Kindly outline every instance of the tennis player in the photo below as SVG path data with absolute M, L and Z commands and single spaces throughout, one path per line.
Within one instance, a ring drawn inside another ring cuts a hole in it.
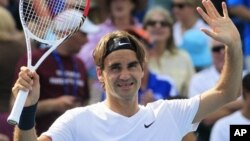
M 66 112 L 54 122 L 47 132 L 43 133 L 40 137 L 37 137 L 35 129 L 35 120 L 34 120 L 37 102 L 39 98 L 39 77 L 36 72 L 30 72 L 26 67 L 22 67 L 17 80 L 13 88 L 13 93 L 16 97 L 18 90 L 31 90 L 22 113 L 19 125 L 15 129 L 15 140 L 18 141 L 105 141 L 136 141 L 140 140 L 147 141 L 160 141 L 164 140 L 173 141 L 180 141 L 184 135 L 191 131 L 196 130 L 198 124 L 205 116 L 227 103 L 236 99 L 241 92 L 242 66 L 242 55 L 240 35 L 238 31 L 228 15 L 225 3 L 222 3 L 223 11 L 223 16 L 220 16 L 210 0 L 203 0 L 203 4 L 207 12 L 204 12 L 201 8 L 197 8 L 198 12 L 209 25 L 212 30 L 202 29 L 207 35 L 220 42 L 224 43 L 225 47 L 225 64 L 219 81 L 213 88 L 197 96 L 190 99 L 180 100 L 161 100 L 142 106 L 138 104 L 138 92 L 144 72 L 145 54 L 142 44 L 135 38 L 127 33 L 122 31 L 118 31 L 107 34 L 100 41 L 94 51 L 93 55 L 96 65 L 97 75 L 100 82 L 105 90 L 106 96 L 106 100 L 102 102 L 85 107 L 81 107 L 70 110 Z

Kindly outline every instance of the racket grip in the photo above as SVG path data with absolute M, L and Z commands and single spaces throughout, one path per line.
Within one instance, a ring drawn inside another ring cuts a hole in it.
M 22 111 L 28 95 L 29 91 L 27 91 L 19 90 L 11 112 L 7 120 L 8 123 L 12 125 L 17 125 L 19 122 L 21 114 Z

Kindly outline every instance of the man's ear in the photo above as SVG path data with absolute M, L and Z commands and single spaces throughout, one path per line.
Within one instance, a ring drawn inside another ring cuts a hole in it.
M 97 79 L 98 77 L 99 82 L 103 82 L 103 78 L 102 71 L 101 67 L 97 66 L 96 69 Z

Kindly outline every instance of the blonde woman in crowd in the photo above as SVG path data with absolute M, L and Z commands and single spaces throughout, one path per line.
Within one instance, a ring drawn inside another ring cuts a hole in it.
M 174 81 L 181 96 L 187 96 L 187 92 L 190 79 L 194 73 L 194 68 L 191 61 L 190 57 L 185 51 L 180 49 L 175 46 L 173 39 L 173 35 L 172 31 L 173 21 L 168 11 L 161 7 L 155 7 L 150 9 L 145 16 L 143 24 L 145 29 L 151 37 L 153 41 L 153 46 L 151 50 L 151 55 L 149 59 L 149 68 L 153 71 L 157 73 L 167 75 L 171 77 Z

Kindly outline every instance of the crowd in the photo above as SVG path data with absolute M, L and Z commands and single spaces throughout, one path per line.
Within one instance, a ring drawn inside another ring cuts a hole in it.
M 113 98 L 107 92 L 107 87 L 102 80 L 102 74 L 105 69 L 100 66 L 101 72 L 96 68 L 97 62 L 93 56 L 96 47 L 100 47 L 99 41 L 105 36 L 116 31 L 126 31 L 138 40 L 142 43 L 147 59 L 143 70 L 144 74 L 138 92 L 138 103 L 145 106 L 149 103 L 163 99 L 167 100 L 192 98 L 194 100 L 199 95 L 216 86 L 219 81 L 225 65 L 226 51 L 225 42 L 217 41 L 204 33 L 201 29 L 212 29 L 211 25 L 197 12 L 197 7 L 204 7 L 201 0 L 91 0 L 91 5 L 88 17 L 86 21 L 78 32 L 65 42 L 46 59 L 36 71 L 40 78 L 40 98 L 37 104 L 36 121 L 36 127 L 38 136 L 47 131 L 56 119 L 70 109 L 81 106 L 87 106 Z M 250 80 L 249 72 L 250 66 L 250 1 L 246 0 L 226 0 L 229 15 L 239 32 L 241 37 L 243 54 L 243 75 L 242 79 L 243 91 L 238 93 L 239 98 L 208 115 L 200 122 L 197 131 L 186 134 L 182 139 L 184 141 L 229 141 L 229 137 L 228 133 L 230 124 L 249 124 L 250 116 L 249 102 Z M 12 141 L 14 128 L 5 121 L 9 114 L 15 98 L 12 95 L 12 88 L 19 76 L 20 67 L 26 65 L 26 56 L 25 39 L 22 30 L 18 14 L 18 6 L 19 0 L 1 0 L 0 5 L 0 117 L 0 141 Z M 32 58 L 36 61 L 48 49 L 46 45 L 36 42 L 32 42 Z M 220 14 L 223 15 L 222 0 L 211 0 Z M 116 46 L 118 42 L 128 43 L 127 39 L 120 39 L 117 41 L 114 39 L 111 45 Z M 119 85 L 129 85 L 122 82 L 115 82 Z M 109 66 L 115 69 L 120 66 Z M 221 130 L 222 126 L 228 129 L 226 130 Z M 128 47 L 131 51 L 136 49 Z M 121 36 L 118 32 L 117 37 Z

